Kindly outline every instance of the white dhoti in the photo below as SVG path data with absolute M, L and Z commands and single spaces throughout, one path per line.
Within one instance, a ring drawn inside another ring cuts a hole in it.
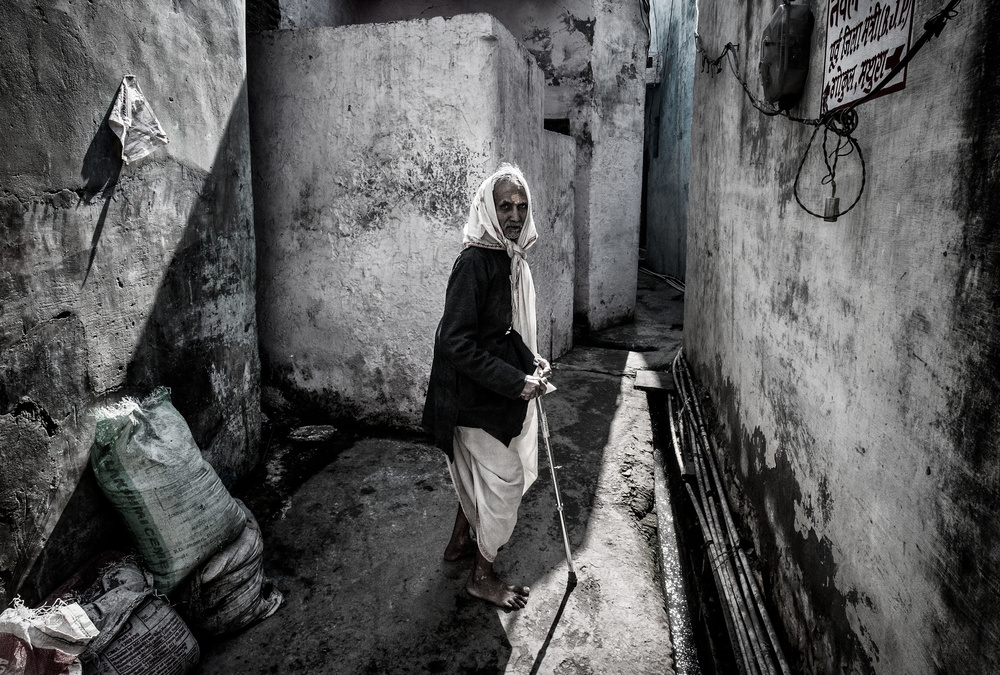
M 492 562 L 501 546 L 509 540 L 517 520 L 517 512 L 523 495 L 537 477 L 538 441 L 538 427 L 536 407 L 530 402 L 521 433 L 507 446 L 480 428 L 455 427 L 453 448 L 454 460 L 448 462 L 449 470 L 464 513 L 474 529 L 479 549 L 485 559 Z

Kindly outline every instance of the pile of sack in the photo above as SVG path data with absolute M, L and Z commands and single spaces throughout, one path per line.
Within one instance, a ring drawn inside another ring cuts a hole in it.
M 111 555 L 81 571 L 56 591 L 40 609 L 29 609 L 18 603 L 0 615 L 0 672 L 46 675 L 120 675 L 131 674 L 182 675 L 192 670 L 201 656 L 195 635 L 207 637 L 236 632 L 275 613 L 284 599 L 263 574 L 263 543 L 259 526 L 247 506 L 230 495 L 210 465 L 203 458 L 182 415 L 171 405 L 169 389 L 160 386 L 142 403 L 128 398 L 116 405 L 96 410 L 96 431 L 90 461 L 102 490 L 119 512 L 131 534 L 140 556 Z

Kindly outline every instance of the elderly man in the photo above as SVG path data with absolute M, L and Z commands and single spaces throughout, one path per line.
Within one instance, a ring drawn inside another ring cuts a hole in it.
M 505 165 L 483 182 L 475 196 L 463 234 L 463 249 L 454 265 L 447 288 L 444 311 L 436 334 L 433 365 L 422 422 L 448 456 L 448 467 L 459 498 L 458 512 L 444 558 L 450 561 L 474 555 L 476 560 L 465 587 L 469 593 L 507 610 L 525 607 L 530 588 L 505 584 L 495 573 L 493 565 L 498 549 L 510 539 L 523 493 L 537 477 L 537 421 L 535 407 L 528 402 L 545 393 L 550 364 L 537 354 L 534 287 L 524 252 L 537 240 L 532 216 L 529 190 L 521 172 L 514 166 Z

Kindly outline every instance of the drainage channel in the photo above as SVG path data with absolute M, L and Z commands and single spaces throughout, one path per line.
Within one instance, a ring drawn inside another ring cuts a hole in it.
M 711 564 L 697 521 L 696 514 L 685 492 L 679 469 L 672 459 L 666 394 L 650 394 L 649 399 L 655 454 L 656 506 L 659 525 L 660 557 L 665 603 L 669 618 L 673 645 L 676 675 L 719 675 L 740 672 L 735 660 L 709 565 Z
M 762 604 L 756 582 L 740 575 L 741 555 L 746 560 L 742 550 L 728 544 L 720 528 L 723 518 L 717 514 L 708 514 L 704 505 L 698 505 L 697 486 L 702 476 L 695 476 L 694 459 L 686 455 L 679 459 L 676 450 L 677 429 L 671 429 L 671 413 L 677 411 L 680 398 L 669 373 L 659 373 L 660 386 L 646 388 L 651 418 L 655 458 L 656 511 L 659 523 L 659 551 L 666 609 L 669 617 L 677 675 L 719 675 L 737 673 L 772 675 L 788 674 L 788 667 Z M 732 566 L 727 573 L 722 569 L 724 561 Z M 710 516 L 715 518 L 714 529 L 708 522 Z M 742 588 L 746 590 L 745 597 L 738 597 Z

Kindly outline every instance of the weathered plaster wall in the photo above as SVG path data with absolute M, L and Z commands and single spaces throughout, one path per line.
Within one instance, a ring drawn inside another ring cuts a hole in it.
M 684 279 L 687 240 L 688 190 L 690 171 L 691 127 L 693 112 L 693 81 L 695 73 L 695 34 L 697 18 L 697 0 L 651 0 L 651 12 L 655 17 L 655 30 L 650 51 L 659 53 L 661 61 L 660 82 L 653 87 L 652 102 L 647 112 L 650 137 L 648 159 L 646 206 L 646 265 L 654 271 Z
M 335 27 L 348 24 L 353 22 L 355 12 L 354 3 L 349 0 L 276 0 L 280 7 L 280 29 L 295 29 L 322 26 Z
M 809 217 L 792 200 L 792 182 L 812 129 L 756 113 L 731 75 L 696 74 L 684 345 L 722 417 L 723 458 L 734 480 L 733 497 L 748 514 L 766 582 L 805 672 L 895 673 L 996 672 L 1000 666 L 1000 600 L 994 576 L 1000 559 L 1000 445 L 996 412 L 1000 397 L 1000 265 L 998 155 L 1000 144 L 1000 61 L 991 43 L 1000 26 L 1000 6 L 983 0 L 962 2 L 956 19 L 911 62 L 906 89 L 862 106 L 857 133 L 867 164 L 867 187 L 857 208 L 833 224 Z M 773 6 L 719 1 L 700 2 L 698 30 L 713 57 L 729 41 L 756 46 Z M 819 9 L 806 96 L 794 114 L 817 115 L 826 15 Z M 813 154 L 802 176 L 803 197 L 815 210 L 825 196 L 821 158 Z M 837 194 L 852 200 L 861 178 L 856 156 L 840 158 Z M 745 62 L 756 47 L 740 49 L 752 89 L 760 91 L 754 64 Z M 917 4 L 915 34 L 938 5 Z
M 207 458 L 228 481 L 255 465 L 259 434 L 259 376 L 254 309 L 254 248 L 250 186 L 242 3 L 167 4 L 142 1 L 113 7 L 90 3 L 35 3 L 18 0 L 2 4 L 0 115 L 6 138 L 0 161 L 0 553 L 0 607 L 19 589 L 30 595 L 59 582 L 118 526 L 104 519 L 91 475 L 84 472 L 94 431 L 88 408 L 97 401 L 127 393 L 143 396 L 156 384 L 168 384 Z M 119 144 L 105 120 L 124 72 L 134 74 L 172 142 L 132 166 L 122 166 Z M 34 567 L 29 590 L 21 587 Z M 76 491 L 73 509 L 63 509 Z
M 610 0 L 596 0 L 592 65 L 594 76 L 592 131 L 594 142 L 589 184 L 589 230 L 579 243 L 578 263 L 585 258 L 588 262 L 580 266 L 579 276 L 587 275 L 577 286 L 577 312 L 582 306 L 590 329 L 599 329 L 632 318 L 635 304 L 642 184 L 642 165 L 647 37 L 640 2 L 621 3 Z
M 533 213 L 540 240 L 533 249 L 529 260 L 537 288 L 536 309 L 539 353 L 548 358 L 557 358 L 572 349 L 573 298 L 575 274 L 575 253 L 574 218 L 575 199 L 574 180 L 576 168 L 577 145 L 571 137 L 543 130 L 543 155 L 533 167 L 532 197 L 537 201 Z
M 533 55 L 545 76 L 545 118 L 568 119 L 571 136 L 577 141 L 575 188 L 576 275 L 574 299 L 576 313 L 592 330 L 631 318 L 634 308 L 641 188 L 643 86 L 647 36 L 640 3 L 585 0 L 516 2 L 453 0 L 438 2 L 401 2 L 397 0 L 368 0 L 354 2 L 353 23 L 374 23 L 440 16 L 449 17 L 468 12 L 487 12 L 495 16 Z M 283 8 L 306 4 L 306 0 L 285 0 Z M 314 25 L 340 25 L 332 21 L 318 21 Z
M 260 303 L 261 343 L 269 380 L 303 414 L 321 414 L 371 423 L 416 428 L 424 399 L 435 331 L 470 200 L 479 183 L 502 160 L 520 164 L 532 188 L 540 240 L 530 255 L 539 296 L 540 351 L 569 349 L 572 307 L 564 302 L 572 287 L 572 142 L 542 131 L 542 77 L 530 56 L 494 18 L 480 14 L 453 18 L 265 33 L 251 42 L 251 108 L 260 255 Z

